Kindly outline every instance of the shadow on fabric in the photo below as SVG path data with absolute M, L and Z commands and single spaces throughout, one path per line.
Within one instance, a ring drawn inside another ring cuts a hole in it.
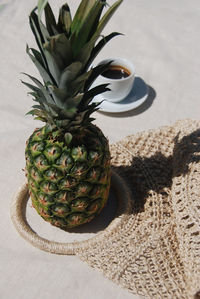
M 146 200 L 150 191 L 152 191 L 163 196 L 167 196 L 166 189 L 171 188 L 173 178 L 179 176 L 188 174 L 189 168 L 189 163 L 200 163 L 200 130 L 197 130 L 190 134 L 184 137 L 179 141 L 178 140 L 179 135 L 176 136 L 174 140 L 174 145 L 173 154 L 168 157 L 164 156 L 161 152 L 157 152 L 157 153 L 150 157 L 143 157 L 137 156 L 133 158 L 130 166 L 124 166 L 114 167 L 114 170 L 118 172 L 123 176 L 127 183 L 132 193 L 132 197 L 134 200 L 135 212 L 138 213 L 143 211 Z M 147 179 L 151 176 L 151 180 Z M 188 155 L 190 158 L 188 161 Z M 165 174 L 163 177 L 163 173 Z

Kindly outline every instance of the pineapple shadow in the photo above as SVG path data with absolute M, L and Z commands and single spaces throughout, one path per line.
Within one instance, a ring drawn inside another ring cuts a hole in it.
M 149 191 L 152 190 L 157 194 L 161 194 L 163 198 L 168 195 L 166 192 L 166 188 L 170 188 L 174 177 L 187 174 L 189 170 L 189 163 L 200 163 L 200 129 L 199 129 L 179 140 L 179 133 L 174 139 L 174 147 L 172 155 L 166 157 L 159 151 L 150 157 L 143 157 L 137 156 L 133 158 L 129 166 L 119 165 L 121 166 L 112 166 L 113 170 L 121 175 L 121 176 L 126 182 L 128 187 L 129 187 L 134 208 L 131 212 L 132 213 L 136 214 L 144 211 L 146 201 L 149 195 Z M 97 233 L 104 230 L 112 221 L 116 216 L 117 207 L 118 205 L 117 198 L 111 185 L 111 187 L 108 202 L 100 214 L 93 219 L 90 223 L 71 229 L 66 230 L 69 233 L 81 234 L 88 233 Z M 24 205 L 22 210 L 23 218 L 32 231 L 35 232 L 28 222 L 26 216 L 26 205 Z M 150 175 L 151 180 L 147 180 Z
M 144 207 L 146 200 L 149 195 L 149 191 L 152 190 L 157 194 L 161 194 L 163 198 L 168 195 L 165 188 L 171 188 L 174 177 L 185 176 L 189 171 L 189 163 L 200 163 L 200 128 L 192 133 L 184 137 L 179 141 L 179 133 L 174 139 L 174 147 L 172 155 L 167 157 L 160 152 L 155 153 L 153 156 L 145 158 L 137 156 L 133 158 L 130 166 L 124 166 L 114 167 L 115 171 L 117 171 L 123 176 L 127 183 L 131 192 L 134 203 L 134 213 L 139 213 L 144 211 Z M 147 179 L 151 176 L 151 180 Z
M 193 163 L 200 163 L 200 129 L 184 137 L 179 142 L 177 134 L 174 140 L 174 147 L 172 155 L 167 157 L 158 151 L 153 156 L 146 158 L 138 156 L 133 158 L 130 166 L 112 166 L 113 170 L 120 174 L 125 180 L 130 190 L 134 208 L 132 213 L 136 214 L 144 211 L 146 200 L 149 195 L 149 191 L 152 190 L 157 194 L 161 194 L 163 199 L 168 195 L 165 188 L 170 188 L 172 185 L 173 178 L 181 175 L 185 176 L 189 170 L 189 164 L 192 160 Z M 112 187 L 111 189 L 111 193 L 107 204 L 101 213 L 91 222 L 78 228 L 70 230 L 75 233 L 97 233 L 106 228 L 111 221 L 115 218 L 115 212 L 117 208 L 117 201 L 115 196 L 112 192 Z M 147 176 L 151 176 L 151 180 L 148 180 Z

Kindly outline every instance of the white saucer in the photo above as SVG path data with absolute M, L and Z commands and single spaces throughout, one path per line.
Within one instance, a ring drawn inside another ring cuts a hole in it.
M 99 108 L 99 111 L 105 112 L 114 113 L 126 112 L 136 108 L 145 102 L 146 98 L 147 100 L 149 90 L 148 87 L 144 81 L 144 80 L 139 77 L 136 76 L 133 85 L 131 92 L 129 94 L 126 98 L 119 102 L 115 103 L 107 101 L 106 100 L 102 94 L 95 97 L 92 102 L 99 102 L 104 101 L 100 104 Z

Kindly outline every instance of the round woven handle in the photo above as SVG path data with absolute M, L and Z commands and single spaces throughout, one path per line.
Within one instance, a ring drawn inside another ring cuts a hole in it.
M 11 218 L 14 225 L 16 229 L 22 237 L 34 246 L 42 250 L 53 253 L 58 254 L 73 255 L 80 251 L 85 250 L 88 246 L 92 246 L 94 243 L 98 242 L 107 237 L 115 231 L 125 220 L 131 209 L 131 199 L 129 191 L 124 180 L 114 171 L 112 171 L 111 186 L 114 192 L 118 202 L 118 207 L 116 216 L 107 227 L 106 229 L 100 232 L 96 235 L 87 240 L 83 241 L 79 241 L 67 243 L 57 242 L 51 241 L 39 236 L 30 226 L 26 220 L 25 209 L 29 198 L 28 187 L 26 182 L 22 185 L 14 197 L 11 207 Z

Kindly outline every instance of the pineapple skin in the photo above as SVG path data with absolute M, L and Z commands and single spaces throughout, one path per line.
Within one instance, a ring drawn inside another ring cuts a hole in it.
M 69 145 L 65 144 L 64 133 L 58 130 L 49 131 L 47 125 L 41 128 L 35 130 L 27 141 L 25 152 L 26 160 L 26 174 L 28 182 L 30 196 L 34 207 L 41 217 L 53 225 L 64 229 L 68 229 L 89 222 L 102 210 L 106 203 L 109 195 L 111 173 L 110 164 L 111 160 L 108 141 L 99 128 L 91 123 L 87 128 L 77 129 L 71 132 L 73 138 Z

